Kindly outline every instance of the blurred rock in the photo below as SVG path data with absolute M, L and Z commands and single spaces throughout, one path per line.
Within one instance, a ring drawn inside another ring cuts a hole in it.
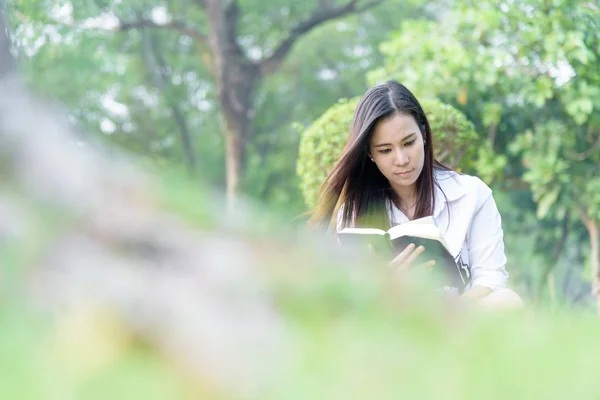
M 134 335 L 151 344 L 198 380 L 213 386 L 217 392 L 238 395 L 257 392 L 283 354 L 284 332 L 283 324 L 264 288 L 255 250 L 248 244 L 228 235 L 193 231 L 183 222 L 161 211 L 148 187 L 150 179 L 123 158 L 107 157 L 105 151 L 94 145 L 80 146 L 76 133 L 71 129 L 63 111 L 36 98 L 26 91 L 17 77 L 12 75 L 0 80 L 0 173 L 4 178 L 0 184 L 0 242 L 29 240 L 27 223 L 38 217 L 41 209 L 50 209 L 62 218 L 35 258 L 35 264 L 16 266 L 28 272 L 27 296 L 31 306 L 48 313 L 57 321 L 68 319 L 74 310 L 108 310 Z M 15 198 L 26 198 L 27 202 L 17 203 Z

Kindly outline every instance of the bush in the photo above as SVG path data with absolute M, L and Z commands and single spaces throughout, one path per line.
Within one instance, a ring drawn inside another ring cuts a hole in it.
M 307 129 L 302 134 L 300 142 L 297 170 L 305 203 L 309 208 L 313 208 L 316 204 L 319 188 L 340 155 L 346 142 L 353 114 L 360 98 L 354 98 L 349 100 L 343 100 L 331 107 Z M 475 164 L 479 140 L 473 124 L 466 118 L 464 114 L 452 106 L 433 99 L 425 99 L 421 103 L 429 119 L 434 138 L 435 154 L 438 160 L 452 167 L 467 170 L 472 169 Z

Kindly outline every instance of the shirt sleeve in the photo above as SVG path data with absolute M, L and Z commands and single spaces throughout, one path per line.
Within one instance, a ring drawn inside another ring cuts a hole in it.
M 472 276 L 471 283 L 471 287 L 478 286 L 487 287 L 495 291 L 506 287 L 506 283 L 509 276 L 505 268 L 507 259 L 505 255 L 501 217 L 490 189 L 486 187 L 486 195 L 482 205 L 475 213 L 467 236 L 468 240 L 469 257 L 471 262 L 471 270 Z

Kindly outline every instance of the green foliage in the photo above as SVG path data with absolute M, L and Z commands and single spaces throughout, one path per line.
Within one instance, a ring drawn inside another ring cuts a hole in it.
M 516 132 L 504 131 L 502 126 L 498 127 L 507 117 L 506 110 L 516 104 L 524 113 L 536 112 L 558 98 L 568 114 L 579 124 L 583 124 L 600 105 L 599 80 L 597 70 L 599 58 L 598 9 L 575 0 L 560 0 L 541 7 L 538 1 L 532 0 L 509 6 L 498 0 L 486 0 L 473 7 L 470 1 L 456 1 L 441 21 L 416 20 L 404 23 L 398 33 L 380 46 L 386 57 L 385 65 L 373 71 L 370 77 L 372 83 L 391 76 L 400 80 L 413 89 L 418 96 L 433 95 L 456 103 L 462 109 L 466 109 L 476 125 L 494 132 L 499 128 L 497 135 L 514 136 Z
M 256 98 L 256 112 L 253 137 L 248 147 L 248 164 L 244 172 L 243 189 L 251 198 L 258 199 L 276 210 L 298 215 L 305 209 L 296 169 L 301 129 L 297 126 L 308 126 L 340 98 L 351 98 L 367 89 L 366 71 L 383 61 L 378 46 L 397 25 L 398 19 L 408 18 L 420 1 L 403 2 L 388 0 L 368 12 L 350 16 L 330 22 L 312 31 L 295 45 L 278 74 L 268 77 L 258 90 Z M 244 17 L 244 22 L 253 33 L 251 39 L 255 44 L 264 43 L 268 53 L 273 42 L 281 37 L 281 30 L 291 18 L 307 17 L 306 11 L 315 5 L 309 2 L 302 5 L 283 1 L 279 10 L 271 4 L 261 4 L 254 8 L 248 3 L 248 9 L 258 13 L 247 13 Z M 250 20 L 255 21 L 260 26 L 250 26 Z M 266 34 L 266 28 L 272 29 L 271 33 Z M 264 33 L 265 40 L 260 39 Z
M 302 134 L 299 150 L 297 170 L 305 203 L 310 209 L 316 205 L 320 186 L 339 157 L 347 140 L 354 110 L 359 101 L 358 97 L 350 100 L 343 100 L 330 108 L 307 129 Z
M 79 126 L 90 135 L 137 154 L 142 154 L 163 164 L 185 165 L 186 159 L 181 142 L 180 128 L 175 120 L 172 105 L 179 107 L 191 134 L 198 165 L 197 172 L 219 188 L 225 188 L 225 173 L 223 129 L 213 78 L 205 66 L 213 61 L 206 45 L 175 30 L 163 29 L 143 29 L 120 32 L 90 26 L 103 22 L 116 23 L 113 15 L 126 22 L 163 16 L 167 20 L 178 21 L 205 34 L 208 23 L 205 10 L 196 2 L 184 0 L 154 3 L 138 0 L 117 1 L 51 2 L 40 0 L 9 0 L 16 42 L 28 80 L 37 91 L 49 95 L 66 105 Z M 277 209 L 300 213 L 303 207 L 295 170 L 299 135 L 293 124 L 309 124 L 338 98 L 354 96 L 367 88 L 365 72 L 382 61 L 377 46 L 397 24 L 398 19 L 407 18 L 422 2 L 389 0 L 367 12 L 336 19 L 313 30 L 296 42 L 278 73 L 262 82 L 254 97 L 252 127 L 248 140 L 247 163 L 243 168 L 241 182 L 244 193 Z M 238 1 L 238 43 L 252 61 L 269 56 L 295 25 L 311 16 L 317 8 L 331 6 L 335 2 L 279 0 L 267 3 L 253 0 Z M 141 34 L 151 33 L 168 68 L 149 65 Z M 127 109 L 127 114 L 114 113 L 100 101 L 109 92 L 110 97 Z M 165 71 L 167 80 L 165 87 L 157 87 L 153 72 Z M 35 43 L 45 40 L 41 48 Z
M 531 213 L 547 220 L 543 228 L 533 232 L 537 249 L 545 258 L 550 270 L 558 261 L 552 254 L 563 233 L 571 236 L 582 229 L 571 225 L 570 219 L 579 217 L 581 213 L 598 221 L 597 204 L 590 186 L 596 187 L 600 99 L 600 11 L 596 5 L 575 0 L 557 0 L 550 2 L 527 0 L 512 4 L 499 0 L 470 1 L 455 0 L 437 20 L 422 19 L 404 22 L 399 31 L 380 46 L 386 61 L 371 73 L 369 77 L 371 84 L 393 76 L 414 90 L 418 96 L 431 95 L 456 106 L 472 120 L 478 132 L 487 134 L 490 143 L 481 149 L 475 171 L 482 176 L 501 177 L 501 187 L 510 191 L 516 205 L 524 204 L 517 189 L 531 185 Z M 579 252 L 590 252 L 584 242 L 578 242 Z M 566 232 L 562 227 L 565 220 L 569 220 Z M 515 224 L 525 224 L 521 219 Z
M 590 139 L 597 140 L 592 136 L 583 134 L 582 129 L 574 125 L 570 127 L 564 123 L 555 120 L 551 120 L 545 123 L 537 125 L 533 131 L 528 131 L 517 141 L 511 146 L 511 150 L 522 154 L 524 163 L 529 170 L 523 175 L 523 179 L 530 184 L 534 199 L 538 205 L 537 214 L 539 218 L 547 217 L 551 210 L 558 214 L 564 214 L 566 209 L 571 209 L 578 213 L 582 213 L 595 220 L 600 222 L 600 198 L 596 189 L 600 186 L 600 178 L 597 173 L 597 167 L 600 162 L 600 154 L 596 152 L 587 152 L 589 157 L 581 157 L 581 153 L 574 153 L 573 150 L 583 145 L 585 150 L 589 150 L 588 146 L 594 146 Z
M 346 142 L 353 114 L 359 99 L 355 98 L 350 100 L 342 100 L 328 110 L 307 129 L 303 132 L 299 151 L 297 172 L 299 176 L 302 191 L 306 205 L 310 208 L 315 207 L 320 186 L 339 157 Z M 473 125 L 463 114 L 452 106 L 435 99 L 422 99 L 421 104 L 428 117 L 434 138 L 435 156 L 439 161 L 458 169 L 470 171 L 483 161 L 486 153 L 482 151 L 486 146 L 480 146 L 481 141 L 478 137 Z M 489 164 L 489 169 L 496 168 L 496 164 Z M 493 175 L 494 169 L 485 176 Z
M 436 99 L 422 99 L 420 102 L 428 118 L 432 132 L 434 143 L 434 153 L 437 160 L 450 166 L 462 170 L 472 170 L 478 148 L 479 140 L 473 124 L 466 116 L 451 105 L 443 103 Z
M 480 178 L 488 184 L 497 180 L 499 176 L 501 176 L 508 162 L 507 158 L 504 154 L 500 154 L 494 151 L 490 142 L 488 141 L 483 141 L 477 151 L 477 157 L 473 164 L 472 171 Z

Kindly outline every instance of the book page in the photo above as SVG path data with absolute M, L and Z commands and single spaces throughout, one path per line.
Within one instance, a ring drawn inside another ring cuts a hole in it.
M 436 240 L 441 238 L 441 234 L 438 229 L 435 225 L 421 224 L 413 224 L 408 223 L 404 224 L 398 225 L 392 228 L 388 232 L 392 240 L 399 237 L 404 236 L 413 236 L 427 238 Z
M 436 240 L 442 243 L 447 249 L 448 247 L 441 232 L 435 223 L 433 217 L 429 216 L 392 227 L 388 231 L 391 240 L 404 236 L 411 236 Z

